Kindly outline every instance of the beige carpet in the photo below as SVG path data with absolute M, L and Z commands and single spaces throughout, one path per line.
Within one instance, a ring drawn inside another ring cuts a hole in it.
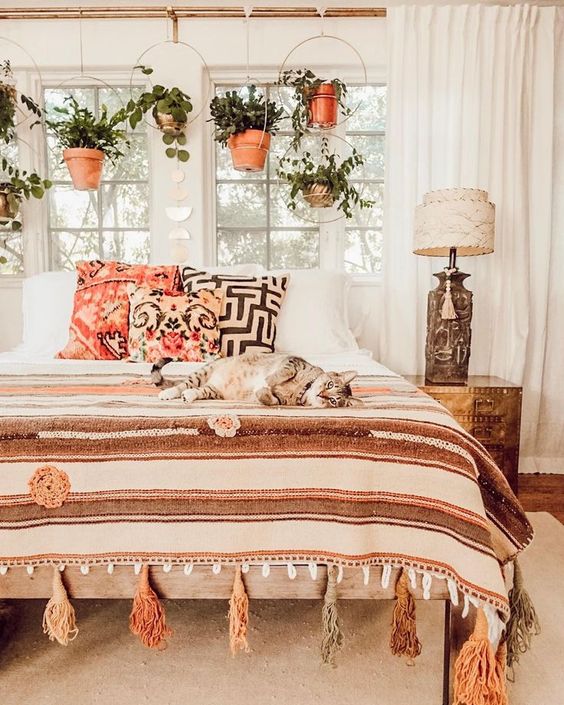
M 442 647 L 442 604 L 418 602 L 418 628 L 424 651 L 413 668 L 391 656 L 387 645 L 392 604 L 361 601 L 340 603 L 347 643 L 335 669 L 320 667 L 318 654 L 320 603 L 293 601 L 258 601 L 251 604 L 251 641 L 253 653 L 232 659 L 227 651 L 226 603 L 214 601 L 172 601 L 166 604 L 170 621 L 176 632 L 167 651 L 154 653 L 144 648 L 128 633 L 127 624 L 130 603 L 123 601 L 77 601 L 77 612 L 81 631 L 78 639 L 66 649 L 48 642 L 41 632 L 42 602 L 23 601 L 20 629 L 14 641 L 0 656 L 0 705 L 92 705 L 96 704 L 127 705 L 149 703 L 163 705 L 338 705 L 439 705 L 441 701 Z M 544 632 L 536 639 L 533 651 L 522 657 L 515 684 L 510 686 L 510 705 L 561 705 L 564 701 L 562 680 L 564 556 L 564 527 L 547 513 L 531 514 L 537 533 L 535 542 L 522 558 L 523 572 L 540 616 Z

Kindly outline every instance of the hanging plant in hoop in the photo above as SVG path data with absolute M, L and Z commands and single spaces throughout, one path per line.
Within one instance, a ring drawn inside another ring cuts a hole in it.
M 133 130 L 150 110 L 158 128 L 163 134 L 162 140 L 166 146 L 165 154 L 170 158 L 177 158 L 182 162 L 188 161 L 190 154 L 184 147 L 187 140 L 185 133 L 187 127 L 189 114 L 193 111 L 193 105 L 189 96 L 176 86 L 171 88 L 156 84 L 147 91 L 143 92 L 137 100 L 130 99 L 126 108 L 129 113 L 129 124 Z M 133 70 L 139 69 L 143 74 L 148 76 L 153 73 L 153 68 L 142 65 L 136 65 Z
M 5 59 L 0 65 L 0 139 L 6 143 L 10 142 L 15 138 L 16 117 L 16 113 L 18 105 L 16 85 L 10 61 Z M 29 112 L 39 118 L 41 117 L 41 111 L 38 105 L 30 98 L 22 94 L 20 98 L 21 103 L 27 108 Z M 38 118 L 30 125 L 30 129 L 41 122 Z
M 256 85 L 249 85 L 246 98 L 235 90 L 226 92 L 224 96 L 215 96 L 210 104 L 211 117 L 209 121 L 215 124 L 214 139 L 224 147 L 228 146 L 230 150 L 234 169 L 238 171 L 259 172 L 263 170 L 270 146 L 271 138 L 279 129 L 279 125 L 284 115 L 284 110 L 273 101 L 267 101 L 262 93 L 257 93 Z
M 332 129 L 338 124 L 339 108 L 343 116 L 347 117 L 353 112 L 346 106 L 347 88 L 345 83 L 338 78 L 330 79 L 319 78 L 309 68 L 284 70 L 280 75 L 277 84 L 294 88 L 294 94 L 295 106 L 291 116 L 292 127 L 294 131 L 292 142 L 294 149 L 298 148 L 304 135 L 312 128 Z
M 328 208 L 334 206 L 348 219 L 352 218 L 355 206 L 363 209 L 372 207 L 375 202 L 361 198 L 361 193 L 349 180 L 353 171 L 364 164 L 363 156 L 353 148 L 351 156 L 343 160 L 334 152 L 329 149 L 328 139 L 323 137 L 321 147 L 321 161 L 316 163 L 311 152 L 307 151 L 298 156 L 286 156 L 281 159 L 277 172 L 278 178 L 290 185 L 290 191 L 288 207 L 294 211 L 297 207 L 300 193 L 310 208 Z
M 19 169 L 14 165 L 9 163 L 4 157 L 1 162 L 0 187 L 0 225 L 6 225 L 11 222 L 12 231 L 19 231 L 22 226 L 21 222 L 17 219 L 22 201 L 32 197 L 40 199 L 44 196 L 45 191 L 52 186 L 51 181 L 43 179 L 34 172 L 29 172 Z

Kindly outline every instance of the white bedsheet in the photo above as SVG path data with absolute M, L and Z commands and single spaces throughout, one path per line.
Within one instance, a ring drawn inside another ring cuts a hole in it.
M 2 375 L 57 374 L 80 375 L 103 372 L 109 375 L 135 374 L 142 376 L 149 375 L 151 363 L 132 363 L 128 361 L 102 361 L 57 359 L 34 356 L 15 350 L 10 352 L 0 353 L 0 384 Z M 398 376 L 373 359 L 369 350 L 359 350 L 352 352 L 308 356 L 308 362 L 329 371 L 341 371 L 354 369 L 362 375 Z M 194 363 L 181 362 L 168 364 L 165 374 L 176 376 L 186 375 L 201 367 L 203 363 Z

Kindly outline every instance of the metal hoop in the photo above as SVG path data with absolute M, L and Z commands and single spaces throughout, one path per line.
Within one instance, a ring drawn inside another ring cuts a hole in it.
M 25 54 L 32 64 L 35 71 L 39 78 L 39 85 L 42 87 L 43 83 L 41 71 L 38 65 L 30 53 L 26 50 L 24 46 L 13 40 L 7 37 L 0 36 L 0 42 L 4 41 L 18 48 Z M 16 110 L 25 115 L 21 120 L 14 123 L 14 127 L 16 128 L 32 118 L 32 114 L 30 113 L 26 115 L 18 102 L 16 100 Z M 42 94 L 40 99 L 37 103 L 43 114 L 44 110 L 44 107 L 42 103 Z M 16 89 L 16 93 L 17 97 L 21 97 L 22 93 Z
M 211 84 L 209 68 L 201 53 L 193 46 L 181 40 L 175 41 L 170 39 L 166 39 L 155 43 L 143 51 L 134 63 L 131 74 L 129 83 L 131 99 L 133 96 L 133 80 L 136 69 L 142 63 L 142 59 L 150 52 L 157 47 L 166 44 L 177 46 L 182 46 L 192 51 L 199 59 L 204 69 L 204 72 L 207 77 L 207 86 L 206 93 L 199 110 L 195 113 L 191 119 L 187 120 L 186 127 L 193 123 L 202 113 L 207 105 L 210 93 L 210 88 Z M 160 130 L 157 126 L 148 121 L 145 116 L 143 118 L 147 125 L 151 126 L 154 130 Z M 151 87 L 153 85 L 152 81 L 147 77 Z
M 284 71 L 289 59 L 294 52 L 304 45 L 313 41 L 323 39 L 330 39 L 342 43 L 354 53 L 358 60 L 362 69 L 363 79 L 362 85 L 366 86 L 368 83 L 368 77 L 366 65 L 361 55 L 358 51 L 351 43 L 344 39 L 335 35 L 328 35 L 323 33 L 309 37 L 297 44 L 288 52 L 281 65 L 278 74 L 278 98 L 283 106 L 283 102 L 280 96 L 280 79 Z M 358 111 L 363 101 L 361 100 L 347 116 L 332 127 L 328 128 L 319 127 L 313 128 L 305 126 L 311 132 L 327 132 L 346 122 Z M 322 23 L 324 18 L 322 14 Z

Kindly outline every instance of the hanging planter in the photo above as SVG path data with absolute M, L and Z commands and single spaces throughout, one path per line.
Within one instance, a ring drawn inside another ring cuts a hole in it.
M 297 208 L 299 195 L 312 208 L 328 208 L 334 206 L 348 219 L 352 218 L 355 206 L 362 209 L 372 207 L 374 202 L 363 198 L 358 190 L 349 180 L 353 171 L 364 164 L 363 157 L 353 148 L 351 156 L 341 161 L 336 153 L 329 150 L 327 138 L 323 137 L 321 146 L 320 161 L 316 163 L 311 152 L 307 151 L 295 156 L 286 156 L 281 160 L 277 173 L 278 177 L 290 186 L 288 207 L 293 211 Z
M 309 128 L 331 129 L 338 125 L 339 110 L 343 116 L 348 117 L 352 111 L 346 106 L 347 88 L 345 83 L 337 78 L 329 80 L 317 77 L 310 69 L 292 69 L 281 72 L 277 84 L 294 88 L 294 96 L 295 106 L 291 115 L 292 126 L 294 131 L 292 146 L 297 149 Z
M 117 163 L 124 155 L 123 149 L 131 146 L 123 125 L 129 115 L 125 107 L 110 116 L 105 105 L 101 107 L 100 116 L 97 120 L 88 108 L 81 108 L 74 97 L 68 96 L 65 100 L 66 105 L 62 107 L 55 107 L 53 111 L 62 118 L 60 120 L 46 119 L 46 125 L 55 135 L 59 145 L 63 150 L 63 157 L 76 190 L 95 190 L 99 187 L 103 171 L 103 165 L 106 158 L 113 163 Z
M 9 163 L 4 157 L 1 162 L 0 189 L 0 225 L 4 226 L 11 223 L 12 230 L 17 231 L 22 227 L 18 217 L 22 201 L 32 197 L 40 199 L 44 196 L 45 191 L 52 186 L 51 181 L 43 179 L 34 172 L 29 173 Z
M 263 171 L 271 142 L 271 136 L 276 134 L 283 116 L 283 109 L 273 101 L 265 101 L 264 95 L 257 93 L 257 87 L 251 84 L 248 88 L 248 95 L 244 97 L 236 91 L 227 91 L 224 96 L 216 96 L 210 103 L 211 120 L 215 125 L 214 139 L 230 149 L 234 169 L 238 171 L 257 172 Z
M 188 151 L 183 148 L 187 141 L 185 133 L 188 123 L 188 118 L 193 109 L 191 98 L 178 87 L 167 88 L 161 85 L 153 85 L 149 91 L 145 91 L 136 100 L 130 99 L 126 108 L 129 114 L 129 123 L 132 129 L 136 127 L 146 114 L 150 111 L 157 127 L 163 134 L 162 140 L 166 146 L 165 154 L 170 158 L 177 158 L 182 162 L 188 161 L 190 155 Z M 153 68 L 142 65 L 136 65 L 133 70 L 139 69 L 146 76 L 153 74 Z
M 10 142 L 15 138 L 16 116 L 18 105 L 16 84 L 9 59 L 0 63 L 0 139 L 6 143 Z M 39 118 L 41 117 L 41 111 L 38 105 L 30 98 L 22 94 L 20 100 L 23 106 L 32 114 Z M 38 118 L 30 125 L 30 129 L 41 122 Z

